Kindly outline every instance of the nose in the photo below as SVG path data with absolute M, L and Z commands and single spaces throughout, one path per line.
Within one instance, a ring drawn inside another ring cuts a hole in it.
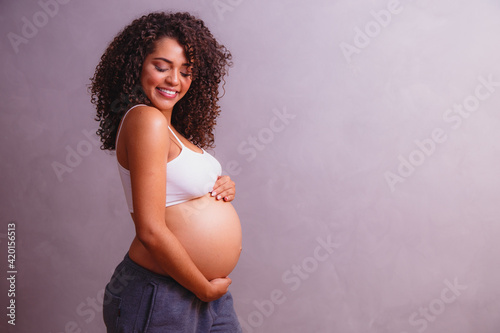
M 166 77 L 167 84 L 168 83 L 172 85 L 177 85 L 179 82 L 179 75 L 180 75 L 179 71 L 175 70 L 171 70 Z

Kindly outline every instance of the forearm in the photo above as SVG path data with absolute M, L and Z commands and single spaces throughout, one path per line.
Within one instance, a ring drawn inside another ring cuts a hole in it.
M 198 297 L 203 300 L 210 298 L 210 283 L 200 271 L 194 263 L 185 249 L 174 234 L 166 227 L 154 232 L 144 233 L 138 238 L 151 255 L 153 259 L 157 262 L 162 270 L 184 287 L 192 292 Z

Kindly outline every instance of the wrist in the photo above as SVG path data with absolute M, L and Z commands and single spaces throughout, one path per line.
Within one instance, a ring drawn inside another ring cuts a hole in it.
M 207 280 L 206 280 L 195 293 L 195 294 L 199 299 L 203 301 L 208 302 L 212 297 L 213 292 L 211 283 Z

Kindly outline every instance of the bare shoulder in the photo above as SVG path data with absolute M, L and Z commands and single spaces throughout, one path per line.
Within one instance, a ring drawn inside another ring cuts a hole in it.
M 154 107 L 140 105 L 129 111 L 129 112 L 123 121 L 122 128 L 125 143 L 127 150 L 134 145 L 142 145 L 155 144 L 159 142 L 165 142 L 168 136 L 168 122 L 164 115 L 159 110 Z
M 123 122 L 122 126 L 128 130 L 132 130 L 134 132 L 138 131 L 156 130 L 167 129 L 168 124 L 166 119 L 160 111 L 154 107 L 144 105 L 140 105 L 129 111 Z

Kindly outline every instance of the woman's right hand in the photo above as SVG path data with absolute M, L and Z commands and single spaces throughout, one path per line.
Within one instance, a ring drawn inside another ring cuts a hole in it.
M 206 295 L 197 295 L 197 297 L 201 300 L 205 302 L 210 302 L 218 299 L 227 293 L 229 285 L 232 283 L 231 279 L 228 277 L 224 278 L 217 278 L 210 281 L 209 282 L 209 291 L 208 289 Z

